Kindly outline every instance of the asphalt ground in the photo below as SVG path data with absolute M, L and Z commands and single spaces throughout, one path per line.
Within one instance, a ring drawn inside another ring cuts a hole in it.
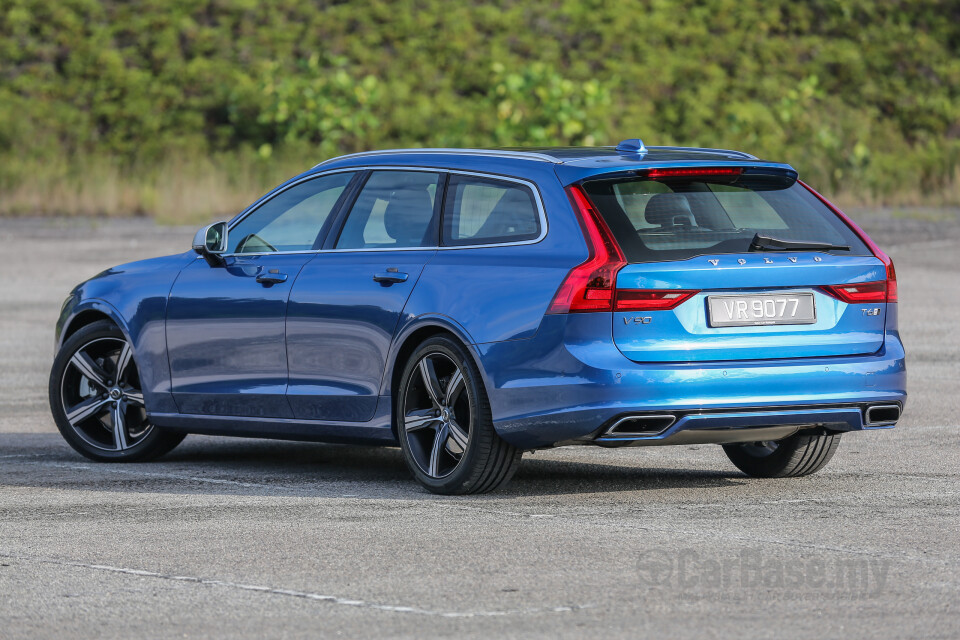
M 960 347 L 956 322 L 960 315 L 960 215 L 955 211 L 862 211 L 853 214 L 895 258 L 900 284 L 900 318 L 908 355 L 910 400 L 897 429 L 845 435 L 833 461 L 817 475 L 801 479 L 755 480 L 741 475 L 714 445 L 612 450 L 578 447 L 527 454 L 511 485 L 492 495 L 451 499 L 425 493 L 410 479 L 398 450 L 192 436 L 165 458 L 145 464 L 96 464 L 79 457 L 59 438 L 46 405 L 46 378 L 53 354 L 53 326 L 61 301 L 75 283 L 119 262 L 179 251 L 188 246 L 192 229 L 154 227 L 149 221 L 0 220 L 0 638 L 305 637 L 309 636 L 610 637 L 879 638 L 960 636 L 960 438 Z

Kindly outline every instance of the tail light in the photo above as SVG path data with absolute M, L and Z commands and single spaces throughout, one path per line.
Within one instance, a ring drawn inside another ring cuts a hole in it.
M 830 287 L 824 288 L 832 295 L 846 302 L 883 302 L 894 303 L 898 302 L 898 292 L 897 279 L 894 264 L 891 258 L 875 244 L 869 236 L 850 218 L 820 194 L 808 185 L 798 180 L 798 183 L 808 190 L 845 223 L 867 246 L 875 256 L 884 263 L 886 271 L 886 280 L 875 283 L 866 283 L 850 286 L 864 287 L 870 284 L 877 285 L 883 283 L 884 289 L 882 297 L 875 293 L 876 299 L 863 299 L 849 300 L 844 298 L 842 294 L 837 293 L 836 289 L 841 287 Z
M 547 311 L 548 314 L 555 314 L 613 310 L 616 276 L 618 271 L 627 264 L 623 254 L 602 217 L 578 186 L 572 186 L 568 191 L 577 211 L 589 252 L 588 259 L 570 271 L 556 293 Z
M 616 275 L 628 263 L 601 215 L 578 186 L 569 187 L 568 193 L 576 209 L 588 248 L 588 259 L 570 271 L 556 293 L 547 311 L 548 314 L 607 311 L 648 311 L 673 309 L 698 292 L 689 290 L 654 290 L 616 289 Z
M 887 281 L 876 281 L 874 282 L 862 283 L 850 285 L 833 285 L 823 287 L 823 290 L 832 296 L 842 301 L 850 304 L 861 303 L 871 303 L 875 302 L 880 303 L 887 302 Z
M 699 291 L 693 290 L 639 290 L 621 289 L 616 292 L 616 311 L 647 311 L 670 310 L 675 308 L 695 295 Z
M 885 263 L 886 267 L 887 303 L 893 303 L 898 302 L 898 291 L 897 278 L 894 265 L 892 260 L 889 256 L 885 256 L 887 259 Z

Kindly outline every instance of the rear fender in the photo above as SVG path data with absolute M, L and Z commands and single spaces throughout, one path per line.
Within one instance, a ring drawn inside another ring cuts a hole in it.
M 486 375 L 480 363 L 477 350 L 474 346 L 475 341 L 464 327 L 454 319 L 440 314 L 424 314 L 408 321 L 397 333 L 394 339 L 387 362 L 386 374 L 383 378 L 380 391 L 380 398 L 392 396 L 394 377 L 399 375 L 406 362 L 401 361 L 401 356 L 409 353 L 410 347 L 415 348 L 415 344 L 410 343 L 410 339 L 418 333 L 422 332 L 424 336 L 433 332 L 438 333 L 443 332 L 450 333 L 466 347 L 480 370 L 486 384 Z

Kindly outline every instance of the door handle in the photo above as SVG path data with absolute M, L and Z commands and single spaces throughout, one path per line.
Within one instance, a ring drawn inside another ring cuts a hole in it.
M 274 284 L 282 283 L 286 281 L 288 277 L 287 274 L 281 274 L 272 269 L 271 272 L 265 273 L 260 273 L 256 278 L 257 282 L 266 286 L 271 286 Z
M 408 274 L 394 271 L 389 271 L 382 273 L 378 273 L 373 276 L 373 280 L 387 286 L 391 284 L 404 282 L 409 278 Z

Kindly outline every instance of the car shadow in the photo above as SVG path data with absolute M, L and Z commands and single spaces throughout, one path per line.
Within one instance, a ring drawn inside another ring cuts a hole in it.
M 0 433 L 0 486 L 77 490 L 116 491 L 128 493 L 179 493 L 225 495 L 264 495 L 368 499 L 451 500 L 425 491 L 412 479 L 398 448 L 353 446 L 255 439 L 190 436 L 172 452 L 156 460 L 142 463 L 100 463 L 87 460 L 69 448 L 58 434 Z M 734 471 L 644 467 L 642 452 L 637 452 L 636 465 L 525 456 L 514 478 L 502 489 L 491 494 L 453 498 L 474 501 L 514 499 L 533 496 L 591 494 L 678 489 L 715 489 L 743 484 L 748 479 Z

